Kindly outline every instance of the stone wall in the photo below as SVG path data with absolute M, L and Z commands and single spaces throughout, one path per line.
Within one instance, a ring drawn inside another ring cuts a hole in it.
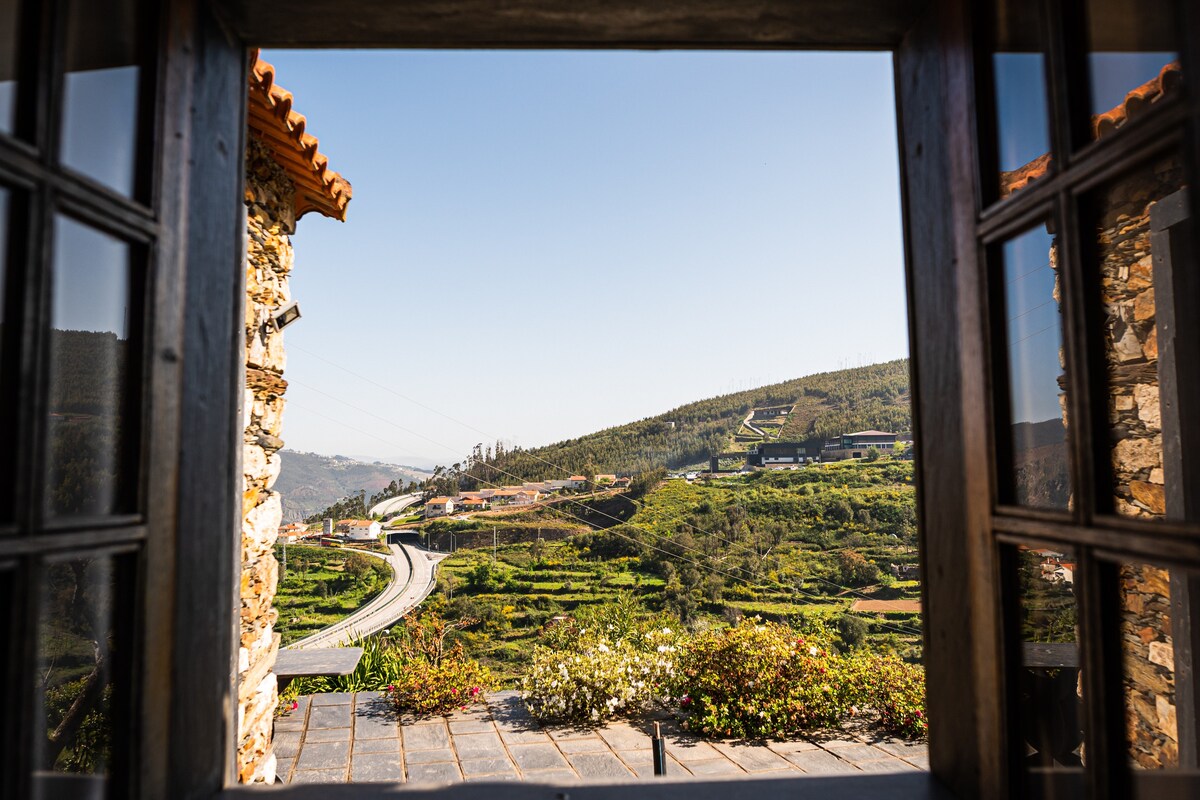
M 1158 345 L 1149 216 L 1154 202 L 1179 189 L 1183 174 L 1177 160 L 1167 158 L 1139 169 L 1103 190 L 1096 198 L 1096 237 L 1104 318 L 1104 340 L 1108 384 L 1113 503 L 1119 515 L 1159 519 L 1165 515 L 1163 454 L 1158 369 Z M 1173 644 L 1170 610 L 1170 576 L 1167 571 L 1147 565 L 1124 565 L 1120 573 L 1123 610 L 1121 629 L 1126 691 L 1126 724 L 1132 762 L 1144 769 L 1178 765 Z
M 289 235 L 294 231 L 294 190 L 292 182 L 262 144 L 250 136 L 247 147 L 245 201 L 248 213 L 246 277 L 247 289 L 245 326 L 246 350 L 245 422 L 243 460 L 243 523 L 241 534 L 240 622 L 237 773 L 240 782 L 274 782 L 276 760 L 271 748 L 273 718 L 278 699 L 276 676 L 272 671 L 280 640 L 274 629 L 277 613 L 272 606 L 278 579 L 278 568 L 273 549 L 282 514 L 279 494 L 271 490 L 280 470 L 280 432 L 286 382 L 282 376 L 285 365 L 282 334 L 271 325 L 272 315 L 289 302 L 288 277 L 294 259 Z

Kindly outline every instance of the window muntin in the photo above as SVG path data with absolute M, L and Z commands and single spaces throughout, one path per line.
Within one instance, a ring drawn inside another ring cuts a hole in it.
M 1067 510 L 1072 496 L 1068 460 L 1066 413 L 1066 382 L 1062 350 L 1061 294 L 1057 243 L 1050 224 L 1042 222 L 993 248 L 994 257 L 999 260 L 1004 299 L 1001 332 L 1008 390 L 1006 417 L 998 435 L 1010 455 L 1007 480 L 1002 481 L 1001 501 L 1018 505 L 1059 510 Z

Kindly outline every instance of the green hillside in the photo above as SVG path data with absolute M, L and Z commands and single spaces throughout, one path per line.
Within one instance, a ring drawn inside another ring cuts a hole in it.
M 706 462 L 711 453 L 746 449 L 755 437 L 747 436 L 742 422 L 753 409 L 769 409 L 771 420 L 763 429 L 772 437 L 791 441 L 815 441 L 840 433 L 873 428 L 900 432 L 911 430 L 908 359 L 900 359 L 884 363 L 812 375 L 776 384 L 690 403 L 657 416 L 539 448 L 506 450 L 500 447 L 477 453 L 468 464 L 468 474 L 480 481 L 503 483 L 516 479 L 533 480 L 575 473 L 606 473 L 635 474 L 661 467 L 675 469 Z M 793 409 L 785 415 L 775 413 L 781 407 Z

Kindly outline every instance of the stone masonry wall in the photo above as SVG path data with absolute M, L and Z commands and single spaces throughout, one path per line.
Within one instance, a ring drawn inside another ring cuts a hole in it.
M 1164 159 L 1129 174 L 1103 192 L 1098 199 L 1096 235 L 1105 323 L 1104 339 L 1109 387 L 1109 418 L 1111 434 L 1114 504 L 1118 514 L 1155 519 L 1165 516 L 1163 454 L 1158 371 L 1158 350 L 1149 215 L 1155 201 L 1179 189 L 1183 172 L 1175 159 Z M 1156 768 L 1178 765 L 1173 646 L 1170 610 L 1170 574 L 1164 570 L 1144 564 L 1123 565 L 1120 575 L 1123 610 L 1121 634 L 1126 680 L 1126 724 L 1132 762 L 1141 767 Z
M 288 276 L 294 261 L 289 235 L 294 231 L 294 188 L 290 179 L 253 136 L 247 146 L 245 199 L 248 215 L 246 278 L 246 381 L 243 465 L 243 523 L 241 533 L 240 625 L 237 770 L 239 782 L 274 782 L 276 760 L 271 747 L 273 716 L 279 698 L 273 668 L 280 640 L 274 629 L 277 613 L 272 607 L 278 580 L 278 565 L 272 552 L 282 515 L 280 496 L 271 489 L 280 472 L 280 432 L 286 382 L 282 376 L 285 364 L 282 336 L 270 323 L 273 314 L 289 302 Z

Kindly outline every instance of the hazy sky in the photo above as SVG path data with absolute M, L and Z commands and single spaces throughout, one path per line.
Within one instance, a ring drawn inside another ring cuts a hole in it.
M 660 413 L 690 401 L 816 372 L 907 355 L 896 141 L 890 56 L 883 54 L 489 52 L 323 52 L 265 51 L 330 161 L 355 187 L 345 225 L 310 214 L 299 223 L 292 288 L 304 317 L 286 331 L 288 399 L 283 435 L 289 447 L 331 454 L 370 455 L 421 464 L 459 461 L 475 442 L 497 439 L 532 447 Z

